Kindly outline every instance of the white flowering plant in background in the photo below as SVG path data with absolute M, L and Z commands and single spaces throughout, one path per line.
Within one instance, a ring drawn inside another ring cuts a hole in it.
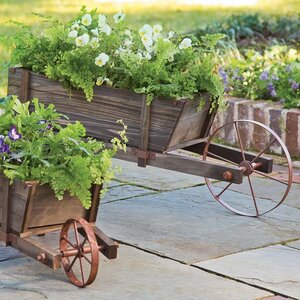
M 44 74 L 49 78 L 61 81 L 66 87 L 79 89 L 83 90 L 88 101 L 92 100 L 94 93 L 95 86 L 105 85 L 147 94 L 149 104 L 155 96 L 160 96 L 179 99 L 189 99 L 206 92 L 210 93 L 212 101 L 215 105 L 222 105 L 224 88 L 223 83 L 220 79 L 216 65 L 214 52 L 216 44 L 223 36 L 219 34 L 208 35 L 198 38 L 188 34 L 178 35 L 173 31 L 165 32 L 160 24 L 146 24 L 139 28 L 129 29 L 126 25 L 126 16 L 125 12 L 119 12 L 109 18 L 95 10 L 89 11 L 83 6 L 78 17 L 66 24 L 47 16 L 48 26 L 41 34 L 34 34 L 28 29 L 17 34 L 14 39 L 11 56 L 13 65 L 18 65 L 30 70 Z

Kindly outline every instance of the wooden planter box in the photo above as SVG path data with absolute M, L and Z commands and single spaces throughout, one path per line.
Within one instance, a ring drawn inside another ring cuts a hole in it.
M 199 99 L 174 101 L 169 99 L 158 98 L 154 100 L 150 106 L 146 106 L 146 96 L 129 91 L 113 88 L 103 86 L 94 88 L 94 98 L 92 102 L 87 102 L 82 91 L 74 90 L 70 91 L 62 87 L 60 83 L 56 81 L 47 79 L 45 76 L 24 70 L 19 68 L 9 70 L 8 89 L 8 93 L 18 95 L 21 100 L 27 100 L 36 97 L 42 102 L 48 104 L 53 103 L 56 107 L 57 111 L 67 115 L 71 121 L 79 120 L 83 123 L 87 130 L 87 135 L 109 142 L 122 127 L 115 122 L 121 118 L 128 127 L 127 134 L 130 147 L 158 152 L 164 152 L 199 143 L 199 140 L 207 136 L 213 120 L 215 111 L 209 115 L 210 103 L 208 95 L 204 95 L 205 100 L 205 104 L 202 110 L 198 111 Z
M 63 199 L 59 201 L 55 196 L 53 190 L 47 185 L 40 185 L 36 182 L 26 182 L 17 180 L 11 185 L 8 184 L 8 179 L 0 174 L 0 220 L 2 233 L 12 233 L 22 237 L 54 230 L 61 227 L 69 218 L 83 218 L 90 222 L 95 222 L 100 199 L 99 195 L 101 188 L 96 185 L 92 187 L 92 207 L 87 211 L 76 197 L 71 197 L 67 192 Z

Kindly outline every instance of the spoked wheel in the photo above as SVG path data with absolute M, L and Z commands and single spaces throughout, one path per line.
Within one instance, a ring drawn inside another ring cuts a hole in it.
M 257 216 L 265 214 L 271 211 L 280 205 L 286 198 L 291 187 L 292 181 L 292 162 L 288 150 L 278 135 L 268 127 L 258 122 L 250 120 L 238 120 L 224 125 L 219 128 L 210 136 L 203 153 L 203 160 L 207 160 L 211 157 L 220 161 L 224 164 L 230 166 L 235 166 L 241 169 L 244 175 L 242 184 L 236 184 L 229 182 L 217 182 L 205 177 L 205 180 L 210 191 L 216 200 L 232 212 L 242 215 L 249 216 Z M 286 179 L 276 178 L 276 174 L 263 165 L 267 161 L 272 162 L 272 156 L 269 154 L 281 154 L 280 163 L 287 167 Z M 224 143 L 224 141 L 235 145 L 239 151 L 232 151 L 233 155 L 228 155 L 229 152 L 215 151 L 213 146 L 219 143 Z M 251 141 L 245 139 L 245 132 L 253 134 Z M 225 174 L 224 177 L 229 176 L 231 174 Z M 246 148 L 252 150 L 246 152 Z
M 87 221 L 83 219 L 70 219 L 65 222 L 62 228 L 60 236 L 60 248 L 63 267 L 68 278 L 73 284 L 79 287 L 84 287 L 91 284 L 95 279 L 97 275 L 99 262 L 99 249 L 93 229 Z

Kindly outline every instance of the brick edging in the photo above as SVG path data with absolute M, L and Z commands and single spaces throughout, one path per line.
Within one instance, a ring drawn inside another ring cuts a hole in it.
M 228 107 L 226 111 L 220 112 L 217 113 L 212 129 L 212 131 L 229 122 L 240 119 L 244 120 L 248 119 L 257 121 L 266 125 L 276 132 L 286 145 L 289 151 L 291 156 L 300 158 L 300 109 L 284 109 L 281 104 L 269 101 L 255 101 L 247 99 L 228 97 Z M 262 150 L 259 145 L 268 143 L 269 137 L 265 132 L 257 130 L 253 131 L 246 125 L 240 129 L 242 138 L 247 147 Z M 225 131 L 220 138 L 224 139 L 230 143 L 234 144 L 237 142 L 235 136 L 232 131 L 226 130 Z M 271 150 L 280 155 L 280 147 L 277 145 L 273 145 Z

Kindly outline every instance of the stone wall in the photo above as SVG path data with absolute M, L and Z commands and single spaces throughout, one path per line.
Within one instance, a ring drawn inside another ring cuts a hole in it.
M 275 131 L 281 138 L 287 147 L 291 155 L 295 158 L 300 158 L 300 109 L 283 109 L 281 105 L 277 103 L 265 101 L 254 101 L 247 99 L 234 98 L 230 97 L 228 100 L 229 105 L 226 111 L 222 112 L 218 112 L 212 129 L 214 130 L 223 125 L 234 120 L 243 119 L 255 120 L 266 125 Z M 242 138 L 248 148 L 252 148 L 256 149 L 260 147 L 257 144 L 263 140 L 268 141 L 270 137 L 261 131 L 257 130 L 249 130 L 246 125 L 245 127 L 241 128 L 241 132 Z M 225 131 L 220 138 L 224 139 L 234 145 L 237 141 L 234 133 Z M 280 148 L 279 145 L 273 145 L 272 151 L 278 154 Z

